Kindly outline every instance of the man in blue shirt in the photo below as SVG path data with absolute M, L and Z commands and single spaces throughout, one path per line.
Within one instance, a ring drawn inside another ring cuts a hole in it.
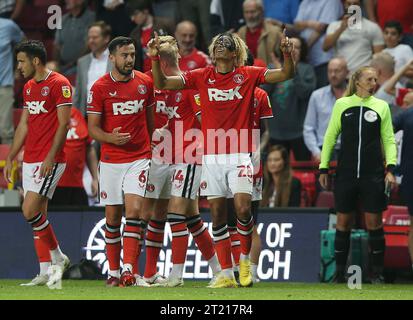
M 343 10 L 342 4 L 340 0 L 303 0 L 299 7 L 297 15 L 294 21 L 294 27 L 307 42 L 309 49 L 308 62 L 315 68 L 315 72 L 317 76 L 317 89 L 328 84 L 327 73 L 327 62 L 334 56 L 332 50 L 324 52 L 322 48 L 326 30 L 329 24 L 337 20 L 342 16 Z
M 282 23 L 289 24 L 293 24 L 298 11 L 299 3 L 300 5 L 300 0 L 264 0 L 265 16 L 267 18 L 269 18 L 272 23 L 277 25 L 281 28 Z
M 11 144 L 14 135 L 13 120 L 13 115 L 14 93 L 13 88 L 14 80 L 13 63 L 14 59 L 13 54 L 13 46 L 23 39 L 23 33 L 17 25 L 11 19 L 0 18 L 0 103 L 0 136 L 2 144 Z
M 310 98 L 304 124 L 303 134 L 305 143 L 307 147 L 311 152 L 313 157 L 316 161 L 320 161 L 321 150 L 323 143 L 324 135 L 326 131 L 331 115 L 336 100 L 342 97 L 346 88 L 346 78 L 348 74 L 347 62 L 342 58 L 333 58 L 328 65 L 328 79 L 330 84 L 313 92 Z

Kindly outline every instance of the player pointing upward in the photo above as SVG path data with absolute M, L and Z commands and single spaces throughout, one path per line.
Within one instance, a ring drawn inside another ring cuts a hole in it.
M 232 191 L 237 215 L 237 227 L 241 237 L 240 282 L 243 287 L 252 285 L 249 256 L 251 245 L 251 236 L 253 228 L 253 222 L 250 211 L 252 187 L 252 165 L 249 153 L 253 150 L 248 142 L 238 138 L 245 132 L 251 133 L 253 126 L 253 110 L 254 88 L 263 83 L 274 83 L 291 79 L 294 73 L 294 66 L 291 56 L 293 45 L 287 37 L 283 36 L 281 44 L 285 62 L 283 69 L 270 69 L 245 66 L 245 62 L 247 58 L 247 47 L 237 34 L 225 33 L 215 37 L 210 45 L 209 50 L 214 66 L 194 70 L 178 76 L 165 76 L 162 72 L 159 61 L 159 39 L 157 35 L 148 44 L 148 53 L 152 59 L 152 70 L 154 77 L 154 85 L 160 89 L 178 90 L 183 89 L 195 89 L 199 90 L 202 112 L 202 130 L 204 137 L 204 155 L 202 161 L 201 195 L 207 196 L 210 203 L 213 226 L 213 235 L 219 260 L 222 270 L 212 287 L 232 287 L 236 286 L 232 269 L 231 250 L 231 243 L 227 227 L 227 219 L 225 215 L 226 197 L 228 188 Z M 225 134 L 215 134 L 220 131 L 224 130 Z M 237 136 L 234 140 L 234 131 Z M 229 142 L 226 136 L 230 136 Z

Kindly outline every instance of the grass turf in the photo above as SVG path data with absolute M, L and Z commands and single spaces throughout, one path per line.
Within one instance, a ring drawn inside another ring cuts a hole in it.
M 17 300 L 21 299 L 30 300 L 44 299 L 51 300 L 169 300 L 305 300 L 309 299 L 320 300 L 380 300 L 384 299 L 399 300 L 413 300 L 413 285 L 363 285 L 362 290 L 349 290 L 346 285 L 322 284 L 284 283 L 260 283 L 251 288 L 223 289 L 212 289 L 206 288 L 207 282 L 203 281 L 186 281 L 184 287 L 174 288 L 141 288 L 137 287 L 121 288 L 106 288 L 103 281 L 82 281 L 64 280 L 62 290 L 51 290 L 46 287 L 22 287 L 18 285 L 28 280 L 0 280 L 0 300 Z

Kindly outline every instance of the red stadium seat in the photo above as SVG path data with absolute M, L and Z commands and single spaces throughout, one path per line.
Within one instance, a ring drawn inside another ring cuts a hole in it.
M 316 202 L 316 207 L 330 208 L 334 208 L 335 207 L 334 194 L 332 191 L 323 191 L 318 194 Z
M 294 177 L 295 177 L 300 180 L 302 188 L 302 193 L 301 206 L 307 207 L 313 205 L 315 201 L 316 197 L 316 173 L 314 172 L 310 172 L 294 171 L 293 173 Z
M 410 223 L 410 219 L 408 209 L 406 206 L 395 206 L 389 205 L 391 206 L 388 206 L 387 210 L 383 212 L 382 218 L 383 220 L 383 224 L 388 225 L 409 225 Z
M 16 129 L 19 123 L 23 110 L 22 108 L 14 108 L 13 111 L 13 120 L 14 128 Z

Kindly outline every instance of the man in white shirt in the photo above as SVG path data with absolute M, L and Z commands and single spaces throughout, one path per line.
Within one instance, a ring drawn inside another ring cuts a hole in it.
M 329 25 L 327 29 L 323 45 L 323 50 L 327 51 L 334 47 L 336 56 L 344 57 L 346 59 L 350 73 L 352 73 L 362 66 L 368 65 L 370 62 L 374 53 L 378 53 L 384 49 L 384 41 L 381 29 L 377 24 L 370 21 L 363 17 L 361 19 L 360 24 L 349 27 L 348 23 L 350 16 L 348 13 L 351 5 L 361 6 L 361 0 L 344 0 L 344 8 L 345 14 L 342 19 L 334 22 Z
M 408 45 L 400 43 L 402 39 L 403 35 L 403 29 L 401 23 L 397 21 L 388 21 L 384 26 L 383 34 L 386 47 L 384 51 L 389 53 L 393 57 L 395 62 L 395 66 L 394 71 L 397 72 L 406 64 L 413 59 L 413 52 L 412 48 Z M 413 78 L 413 70 L 408 69 L 405 75 L 400 79 L 400 83 L 404 85 L 411 79 Z
M 109 52 L 107 47 L 111 37 L 111 27 L 102 21 L 98 21 L 89 26 L 88 33 L 88 46 L 91 51 L 92 52 L 80 58 L 77 63 L 78 69 L 77 67 L 76 88 L 73 103 L 82 113 L 84 116 L 86 113 L 87 99 L 90 89 L 96 80 L 111 70 L 111 64 L 109 58 Z

